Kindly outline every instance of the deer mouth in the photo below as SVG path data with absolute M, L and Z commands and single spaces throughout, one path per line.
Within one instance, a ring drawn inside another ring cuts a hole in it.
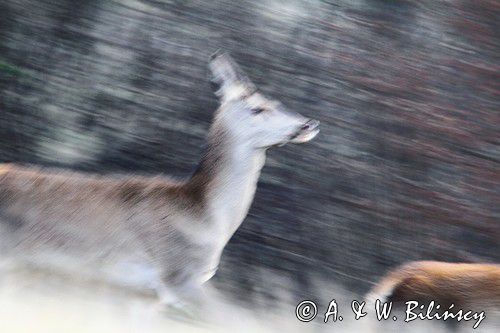
M 289 142 L 292 143 L 304 143 L 309 141 L 313 139 L 319 132 L 319 126 L 320 122 L 316 120 L 311 119 L 303 125 L 301 126 L 299 130 L 290 137 Z

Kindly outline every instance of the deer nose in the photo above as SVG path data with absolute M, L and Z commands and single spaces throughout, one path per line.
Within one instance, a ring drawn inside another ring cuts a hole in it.
M 318 127 L 320 123 L 318 120 L 310 119 L 303 125 L 302 124 L 301 130 L 304 131 L 308 131 L 313 130 Z

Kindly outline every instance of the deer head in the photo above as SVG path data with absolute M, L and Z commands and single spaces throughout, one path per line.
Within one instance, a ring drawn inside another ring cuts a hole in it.
M 210 70 L 213 76 L 212 80 L 218 87 L 216 94 L 219 98 L 221 104 L 215 116 L 214 126 L 223 126 L 225 133 L 229 132 L 232 139 L 256 149 L 266 149 L 273 146 L 279 146 L 289 143 L 302 143 L 312 140 L 319 132 L 319 121 L 307 118 L 297 113 L 289 111 L 279 102 L 268 98 L 261 94 L 250 80 L 236 64 L 229 55 L 219 51 L 212 56 L 209 65 Z

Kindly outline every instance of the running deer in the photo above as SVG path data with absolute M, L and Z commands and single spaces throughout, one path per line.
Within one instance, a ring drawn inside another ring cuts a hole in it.
M 186 180 L 176 181 L 161 175 L 150 177 L 126 176 L 104 176 L 7 164 L 0 167 L 0 256 L 20 262 L 52 267 L 85 275 L 96 275 L 114 283 L 155 289 L 161 301 L 166 304 L 176 303 L 212 277 L 216 272 L 223 249 L 244 219 L 253 200 L 259 176 L 264 163 L 267 149 L 289 143 L 302 143 L 313 139 L 319 132 L 319 122 L 288 111 L 279 102 L 266 98 L 261 94 L 227 54 L 219 52 L 211 57 L 209 66 L 220 102 L 209 131 L 207 149 L 194 174 Z
M 441 310 L 446 310 L 452 303 L 455 309 L 492 310 L 500 310 L 500 264 L 492 264 L 453 263 L 429 261 L 416 261 L 401 266 L 388 273 L 370 292 L 366 297 L 369 310 L 378 298 L 382 302 L 403 303 L 409 301 L 416 301 L 423 304 L 433 301 L 441 306 Z

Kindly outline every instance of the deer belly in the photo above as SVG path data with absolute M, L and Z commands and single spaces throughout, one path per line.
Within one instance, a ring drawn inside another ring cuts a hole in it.
M 125 259 L 110 265 L 104 266 L 101 270 L 102 276 L 109 281 L 122 286 L 141 289 L 157 289 L 160 279 L 160 275 L 157 268 L 150 263 L 137 260 L 129 260 Z
M 45 249 L 34 254 L 23 255 L 16 258 L 20 264 L 26 264 L 44 270 L 48 269 L 56 273 L 68 274 L 78 279 L 89 279 L 92 281 L 109 283 L 123 287 L 128 287 L 134 289 L 153 289 L 157 287 L 159 279 L 159 274 L 157 269 L 153 264 L 143 253 L 137 252 L 108 252 L 106 255 L 93 253 L 77 253 L 46 250 Z

